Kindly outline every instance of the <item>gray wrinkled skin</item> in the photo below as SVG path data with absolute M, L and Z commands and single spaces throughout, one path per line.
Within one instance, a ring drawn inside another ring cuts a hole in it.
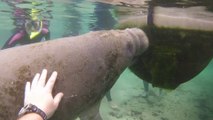
M 14 120 L 17 118 L 17 114 L 23 104 L 24 88 L 26 81 L 31 81 L 33 77 L 37 72 L 41 72 L 43 68 L 47 69 L 49 74 L 55 70 L 59 73 L 53 93 L 63 92 L 64 96 L 60 104 L 60 106 L 51 120 L 74 120 L 77 116 L 82 115 L 94 107 L 92 106 L 99 106 L 99 102 L 106 92 L 110 89 L 124 69 L 131 63 L 132 59 L 143 52 L 148 46 L 148 41 L 146 35 L 140 30 L 135 28 L 133 29 L 129 29 L 117 31 L 114 30 L 108 31 L 91 32 L 81 36 L 64 38 L 55 40 L 7 49 L 0 51 L 0 67 L 1 65 L 0 74 L 1 72 L 0 81 L 0 120 Z M 93 111 L 97 112 L 98 107 Z

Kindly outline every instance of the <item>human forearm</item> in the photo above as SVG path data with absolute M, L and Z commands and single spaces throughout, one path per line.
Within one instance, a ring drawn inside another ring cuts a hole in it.
M 39 115 L 35 113 L 29 113 L 17 119 L 18 120 L 43 120 L 43 118 Z

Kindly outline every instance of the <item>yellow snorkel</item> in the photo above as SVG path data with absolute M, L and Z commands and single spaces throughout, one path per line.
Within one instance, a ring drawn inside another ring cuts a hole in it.
M 31 21 L 25 24 L 25 27 L 28 34 L 31 40 L 37 36 L 41 33 L 43 27 L 43 23 L 41 19 L 40 21 L 38 18 L 39 12 L 40 11 L 36 9 L 32 9 L 30 14 L 31 18 Z

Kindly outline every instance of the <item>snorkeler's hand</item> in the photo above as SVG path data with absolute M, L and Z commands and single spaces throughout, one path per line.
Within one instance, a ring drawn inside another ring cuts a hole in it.
M 46 84 L 47 70 L 45 69 L 44 68 L 41 74 L 41 76 L 38 72 L 33 79 L 32 83 L 28 82 L 26 84 L 25 88 L 25 92 L 24 105 L 26 105 L 30 103 L 36 106 L 42 110 L 42 111 L 46 113 L 48 119 L 49 118 L 54 114 L 54 113 L 58 106 L 60 101 L 63 96 L 63 93 L 59 93 L 53 98 L 52 94 L 52 90 L 54 86 L 57 76 L 57 72 L 53 72 L 51 76 L 47 82 Z

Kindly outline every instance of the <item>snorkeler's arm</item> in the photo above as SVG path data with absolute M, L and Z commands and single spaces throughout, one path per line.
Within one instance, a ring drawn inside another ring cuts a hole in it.
M 23 38 L 25 33 L 23 32 L 25 31 L 18 31 L 20 32 L 16 33 L 9 38 L 1 49 L 5 49 L 8 48 L 13 47 Z
M 45 36 L 46 41 L 47 40 L 50 40 L 50 32 L 48 32 Z
M 49 29 L 45 28 L 43 28 L 42 31 L 42 33 L 45 39 L 45 41 L 50 40 L 50 33 Z

